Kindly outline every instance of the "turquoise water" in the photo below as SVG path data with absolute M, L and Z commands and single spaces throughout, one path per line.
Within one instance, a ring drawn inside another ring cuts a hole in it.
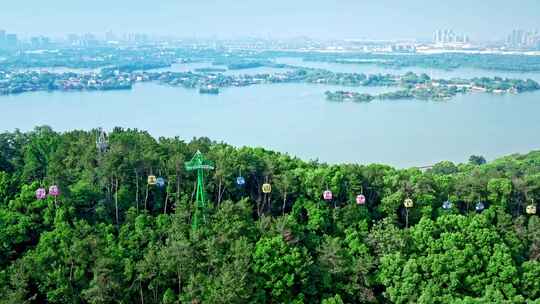
M 153 136 L 179 136 L 187 140 L 197 136 L 206 136 L 238 146 L 259 146 L 296 155 L 304 159 L 317 159 L 329 162 L 385 163 L 401 167 L 429 165 L 442 160 L 465 162 L 471 154 L 480 154 L 490 159 L 512 153 L 540 149 L 540 92 L 512 95 L 475 94 L 459 96 L 447 102 L 413 101 L 380 101 L 367 104 L 327 102 L 324 98 L 324 91 L 342 89 L 342 87 L 308 84 L 277 84 L 225 89 L 217 96 L 201 95 L 195 90 L 150 84 L 138 84 L 130 91 L 88 92 L 40 92 L 0 97 L 0 130 L 29 130 L 38 125 L 51 125 L 55 130 L 89 129 L 102 126 L 108 129 L 118 126 L 148 130 Z M 377 93 L 392 90 L 392 88 L 362 88 L 362 92 Z
M 226 65 L 213 65 L 209 62 L 194 62 L 192 63 L 175 63 L 170 67 L 148 70 L 154 72 L 165 72 L 169 71 L 174 72 L 184 72 L 193 71 L 200 68 L 215 68 L 227 70 L 223 74 L 228 75 L 248 75 L 265 74 L 284 73 L 291 70 L 291 69 L 280 68 L 264 67 L 253 68 L 249 69 L 232 70 L 228 70 Z

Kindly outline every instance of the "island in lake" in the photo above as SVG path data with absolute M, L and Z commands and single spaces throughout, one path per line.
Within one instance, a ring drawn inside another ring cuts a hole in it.
M 445 100 L 460 94 L 483 92 L 496 94 L 519 93 L 538 90 L 540 86 L 535 80 L 488 77 L 435 79 L 424 73 L 409 72 L 400 74 L 378 73 L 367 74 L 358 72 L 346 73 L 304 66 L 301 62 L 328 62 L 362 66 L 368 64 L 397 68 L 417 66 L 424 67 L 431 63 L 433 68 L 450 69 L 466 66 L 474 66 L 489 70 L 509 71 L 508 57 L 476 55 L 465 58 L 461 55 L 441 55 L 417 56 L 362 54 L 325 54 L 309 52 L 303 54 L 271 51 L 254 53 L 238 50 L 226 52 L 215 50 L 171 49 L 165 52 L 157 48 L 143 49 L 125 49 L 106 48 L 102 49 L 68 49 L 57 52 L 47 51 L 36 53 L 10 53 L 0 61 L 0 95 L 8 95 L 39 91 L 91 91 L 130 90 L 135 83 L 154 82 L 164 85 L 198 90 L 202 94 L 220 94 L 220 89 L 265 84 L 301 83 L 340 86 L 353 88 L 368 87 L 394 87 L 395 91 L 378 94 L 369 94 L 356 90 L 343 89 L 326 92 L 326 99 L 333 101 L 344 101 L 367 102 L 374 100 L 419 99 L 428 100 Z M 540 66 L 539 59 L 520 56 L 513 61 L 519 71 L 531 71 Z M 167 69 L 174 64 L 199 63 L 209 63 L 207 67 L 201 66 L 179 72 Z M 257 68 L 283 69 L 275 72 L 248 74 L 239 73 L 230 74 L 226 72 L 246 70 Z M 300 57 L 303 61 L 294 65 L 275 62 L 283 56 Z M 49 72 L 46 67 L 54 67 L 63 66 L 73 68 L 63 72 Z M 446 63 L 451 59 L 455 60 L 455 64 Z M 92 68 L 83 72 L 82 68 Z
M 338 85 L 350 87 L 395 87 L 400 89 L 393 92 L 376 95 L 370 95 L 346 91 L 326 92 L 327 100 L 340 101 L 350 100 L 360 102 L 366 102 L 375 99 L 429 99 L 436 100 L 447 99 L 460 93 L 483 92 L 500 94 L 507 93 L 521 93 L 540 89 L 540 85 L 534 80 L 509 79 L 498 77 L 487 77 L 468 79 L 433 79 L 425 74 L 417 74 L 410 72 L 402 75 L 378 74 L 367 75 L 362 73 L 338 73 L 326 70 L 300 67 L 292 67 L 291 71 L 270 74 L 270 73 L 250 75 L 226 75 L 222 73 L 213 73 L 206 70 L 200 73 L 194 72 L 177 72 L 127 71 L 122 72 L 111 68 L 103 69 L 99 72 L 87 73 L 55 73 L 36 71 L 0 71 L 0 95 L 20 94 L 25 92 L 40 91 L 120 90 L 131 89 L 133 84 L 137 82 L 156 82 L 167 85 L 189 88 L 198 88 L 200 94 L 219 94 L 220 88 L 239 87 L 262 84 L 291 83 L 306 83 L 326 85 Z
M 413 73 L 408 73 L 399 80 L 401 89 L 393 92 L 382 93 L 377 95 L 348 91 L 325 91 L 326 99 L 332 101 L 342 101 L 369 102 L 375 99 L 384 100 L 414 99 L 429 100 L 446 100 L 451 98 L 458 94 L 478 92 L 483 92 L 497 94 L 505 94 L 510 93 L 515 94 L 532 91 L 540 90 L 540 84 L 533 80 L 505 79 L 498 77 L 488 78 L 486 77 L 470 79 L 432 80 L 426 75 L 419 76 Z

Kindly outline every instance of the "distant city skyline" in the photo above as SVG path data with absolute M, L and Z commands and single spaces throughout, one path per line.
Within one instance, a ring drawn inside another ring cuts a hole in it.
M 158 35 L 169 35 L 178 37 L 225 38 L 256 37 L 287 38 L 302 36 L 324 39 L 432 39 L 434 31 L 441 29 L 450 29 L 468 35 L 471 39 L 484 41 L 504 39 L 514 29 L 532 30 L 540 29 L 540 2 L 536 0 L 517 0 L 509 5 L 508 1 L 492 0 L 488 5 L 472 1 L 456 0 L 451 3 L 437 3 L 425 0 L 411 0 L 406 3 L 388 0 L 368 1 L 339 0 L 331 2 L 300 0 L 293 1 L 277 0 L 261 2 L 257 1 L 239 0 L 226 3 L 216 0 L 183 1 L 165 0 L 153 2 L 138 0 L 123 0 L 109 1 L 101 0 L 87 1 L 52 0 L 45 2 L 37 2 L 30 5 L 22 1 L 9 1 L 0 6 L 0 28 L 24 37 L 43 35 L 58 37 L 73 33 L 94 33 L 104 34 L 109 31 L 120 34 L 129 33 L 143 33 Z
M 535 37 L 540 38 L 540 29 L 518 28 L 510 28 L 500 33 L 496 36 L 491 35 L 489 39 L 471 39 L 467 31 L 461 32 L 456 32 L 453 28 L 435 29 L 431 30 L 431 35 L 427 34 L 420 37 L 402 38 L 397 37 L 393 38 L 389 37 L 359 37 L 336 37 L 332 38 L 326 37 L 318 37 L 305 35 L 289 36 L 255 35 L 220 36 L 216 35 L 202 36 L 193 36 L 158 33 L 138 32 L 115 32 L 111 30 L 104 32 L 74 32 L 58 34 L 51 34 L 42 32 L 30 33 L 15 32 L 4 28 L 0 28 L 0 40 L 4 39 L 8 36 L 21 40 L 28 41 L 39 39 L 49 41 L 66 41 L 78 39 L 87 39 L 99 41 L 123 41 L 143 38 L 150 40 L 169 40 L 173 39 L 230 40 L 262 39 L 271 40 L 280 40 L 311 39 L 314 41 L 329 41 L 333 40 L 350 41 L 384 41 L 393 42 L 405 41 L 421 43 L 474 43 L 491 42 L 495 41 L 500 42 L 507 42 L 521 39 L 514 37 L 522 35 L 524 40 L 528 37 Z

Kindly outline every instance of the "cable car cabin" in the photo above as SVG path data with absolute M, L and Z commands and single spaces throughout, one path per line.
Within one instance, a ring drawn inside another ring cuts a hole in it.
M 533 205 L 528 205 L 526 208 L 526 213 L 530 215 L 536 214 L 537 210 L 536 205 L 532 204 Z
M 54 185 L 53 185 L 49 187 L 49 195 L 54 197 L 59 196 L 60 192 L 58 186 Z
M 157 180 L 156 176 L 152 175 L 149 175 L 147 181 L 148 185 L 155 185 L 157 184 Z
M 331 201 L 333 198 L 333 194 L 330 190 L 326 190 L 325 192 L 324 190 L 323 196 L 324 200 L 329 201 Z
M 447 200 L 447 201 L 444 202 L 442 206 L 442 208 L 447 210 L 452 208 L 452 204 L 451 202 Z
M 36 198 L 39 200 L 45 199 L 46 197 L 46 189 L 42 188 L 38 188 L 40 189 L 37 189 L 35 195 L 36 193 Z
M 244 186 L 246 182 L 244 178 L 245 177 L 240 176 L 236 178 L 236 184 L 239 186 Z
M 413 200 L 409 198 L 408 198 L 406 199 L 405 199 L 404 203 L 404 207 L 407 208 L 412 208 L 414 205 Z
M 356 199 L 356 203 L 359 205 L 364 205 L 366 203 L 366 199 L 364 195 L 362 194 L 358 195 L 357 195 Z
M 263 194 L 264 192 L 266 194 L 271 193 L 272 189 L 270 184 L 269 183 L 264 183 L 266 184 L 263 184 L 262 188 Z
M 156 180 L 156 185 L 161 188 L 162 187 L 166 186 L 165 185 L 165 179 L 162 177 L 158 177 Z
M 478 202 L 475 207 L 475 210 L 478 212 L 480 212 L 484 210 L 485 208 L 485 207 L 484 203 L 480 202 Z

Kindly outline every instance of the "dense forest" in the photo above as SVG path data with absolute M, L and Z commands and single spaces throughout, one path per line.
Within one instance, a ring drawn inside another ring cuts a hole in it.
M 439 163 L 424 172 L 418 169 L 396 169 L 385 165 L 327 164 L 299 159 L 260 148 L 237 148 L 201 137 L 187 142 L 177 138 L 154 138 L 144 131 L 116 128 L 106 136 L 98 130 L 58 133 L 46 126 L 27 132 L 0 133 L 0 303 L 389 303 L 540 303 L 540 224 L 535 208 L 540 195 L 540 152 L 509 156 L 487 163 L 480 156 L 473 156 L 467 164 Z M 186 170 L 186 164 L 198 150 L 213 164 L 214 170 L 203 171 L 208 204 L 203 219 L 195 230 L 192 226 L 198 173 Z

